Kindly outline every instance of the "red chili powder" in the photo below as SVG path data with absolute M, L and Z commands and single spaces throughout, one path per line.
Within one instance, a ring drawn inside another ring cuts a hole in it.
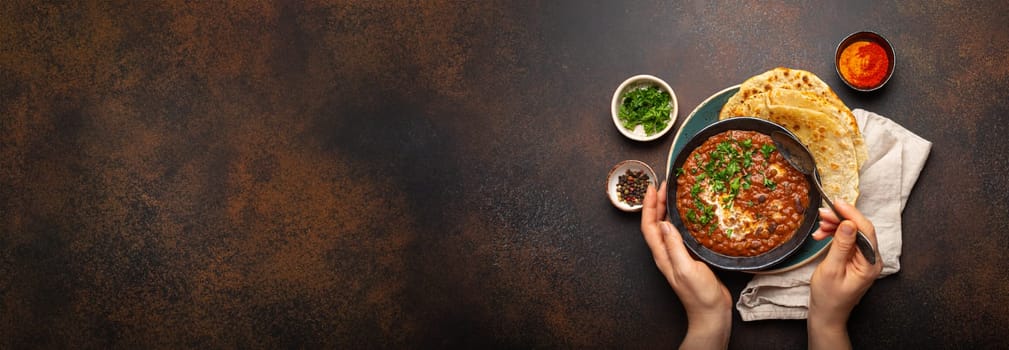
M 838 64 L 842 76 L 851 84 L 859 88 L 867 89 L 875 87 L 882 83 L 888 73 L 889 65 L 889 61 L 885 49 L 880 45 L 871 41 L 857 41 L 847 46 L 842 52 Z

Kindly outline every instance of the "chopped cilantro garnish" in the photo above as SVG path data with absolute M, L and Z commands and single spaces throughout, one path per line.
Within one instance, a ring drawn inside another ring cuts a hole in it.
M 775 147 L 769 144 L 766 144 L 762 146 L 760 150 L 766 160 L 770 158 L 770 153 L 774 151 Z
M 738 163 L 736 162 L 731 162 L 727 165 L 726 170 L 727 174 L 730 176 L 734 175 L 741 170 Z
M 694 202 L 695 206 L 701 211 L 701 216 L 697 219 L 702 225 L 706 225 L 712 221 L 713 215 L 713 207 L 706 205 L 698 199 L 695 198 Z
M 751 146 L 752 148 L 752 141 L 751 139 L 747 139 L 740 142 L 740 145 L 745 149 L 749 149 Z
M 773 191 L 776 187 L 776 185 L 773 181 L 768 178 L 765 177 L 763 183 L 765 187 Z
M 720 143 L 719 143 L 716 148 L 717 152 L 724 154 L 732 154 L 730 153 L 736 150 L 730 146 L 732 145 L 728 142 L 728 141 L 724 141 Z
M 712 180 L 712 190 L 716 192 L 722 192 L 725 188 L 725 186 L 724 181 L 720 180 Z
M 688 172 L 692 173 L 695 181 L 689 189 L 694 205 L 686 215 L 686 219 L 702 228 L 707 228 L 709 236 L 719 229 L 714 209 L 733 208 L 736 198 L 752 188 L 751 173 L 764 171 L 762 166 L 755 166 L 754 155 L 760 153 L 767 162 L 776 149 L 773 144 L 759 144 L 755 139 L 733 139 L 731 136 L 715 144 L 706 145 L 706 152 L 693 154 L 698 163 L 696 167 L 691 167 Z M 764 178 L 762 182 L 765 188 L 774 191 L 777 185 L 771 178 Z M 740 205 L 751 207 L 758 205 L 754 200 L 740 201 Z M 731 238 L 734 232 L 731 228 L 722 232 Z M 710 204 L 701 200 L 702 196 L 708 201 L 715 201 Z
M 670 104 L 671 98 L 669 93 L 655 86 L 649 86 L 631 90 L 625 94 L 619 110 L 618 116 L 626 129 L 632 130 L 638 125 L 642 125 L 647 135 L 652 135 L 664 129 L 670 120 L 670 114 L 671 108 Z

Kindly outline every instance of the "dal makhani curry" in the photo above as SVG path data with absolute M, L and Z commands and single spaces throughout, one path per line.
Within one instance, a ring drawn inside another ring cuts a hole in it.
M 777 150 L 769 136 L 758 132 L 733 130 L 720 133 L 709 138 L 689 155 L 682 168 L 678 169 L 676 201 L 678 209 L 686 227 L 700 244 L 716 252 L 731 256 L 756 256 L 775 248 L 792 237 L 802 222 L 804 212 L 809 205 L 808 194 L 810 187 L 803 175 L 789 165 Z

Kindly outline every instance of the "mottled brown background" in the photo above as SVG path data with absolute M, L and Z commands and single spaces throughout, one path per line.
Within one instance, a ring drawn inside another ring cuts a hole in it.
M 716 5 L 705 2 L 476 1 L 199 2 L 108 1 L 34 2 L 0 0 L 0 348 L 411 347 L 671 347 L 683 338 L 686 320 L 680 304 L 657 270 L 637 229 L 638 215 L 616 211 L 603 195 L 602 182 L 610 166 L 623 159 L 641 159 L 662 170 L 672 137 L 639 144 L 623 138 L 611 124 L 608 102 L 615 87 L 631 74 L 650 73 L 669 81 L 679 96 L 681 118 L 711 94 L 777 65 L 804 68 L 822 76 L 849 105 L 883 113 L 934 143 L 932 154 L 904 212 L 902 272 L 875 283 L 850 320 L 852 341 L 859 348 L 1004 347 L 1009 321 L 1009 239 L 1009 118 L 1009 2 L 914 4 L 870 1 L 829 5 L 752 2 Z M 830 63 L 836 43 L 847 33 L 867 29 L 881 32 L 897 46 L 897 73 L 884 90 L 863 95 L 842 86 Z M 741 322 L 736 314 L 733 348 L 804 348 L 804 321 Z M 749 275 L 719 273 L 736 298 Z

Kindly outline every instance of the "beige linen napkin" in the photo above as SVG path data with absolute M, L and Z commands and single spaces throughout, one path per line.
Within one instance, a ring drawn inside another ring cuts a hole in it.
M 902 240 L 901 227 L 901 213 L 930 151 L 931 143 L 911 132 L 889 119 L 861 109 L 854 109 L 854 113 L 865 140 L 869 156 L 861 169 L 859 183 L 860 194 L 856 205 L 874 224 L 883 265 L 881 278 L 899 271 Z M 782 273 L 756 276 L 749 282 L 739 297 L 736 307 L 744 321 L 771 319 L 806 319 L 809 296 L 809 281 L 816 267 L 826 254 L 817 259 L 799 268 Z

